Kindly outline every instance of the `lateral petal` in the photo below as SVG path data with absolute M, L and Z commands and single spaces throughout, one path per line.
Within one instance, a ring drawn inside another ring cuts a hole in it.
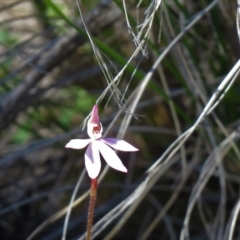
M 73 139 L 69 141 L 65 146 L 65 148 L 81 149 L 87 146 L 91 141 L 91 139 Z
M 139 150 L 127 142 L 126 141 L 114 138 L 102 138 L 101 141 L 102 141 L 109 145 L 115 149 L 122 151 L 137 151 Z
M 101 167 L 100 155 L 99 154 L 98 146 L 95 141 L 94 141 L 90 143 L 86 151 L 85 156 L 85 164 L 89 177 L 93 179 L 97 177 L 99 174 Z
M 99 150 L 105 160 L 109 166 L 115 169 L 123 172 L 127 172 L 127 170 L 119 158 L 113 150 L 103 142 L 101 141 L 97 141 L 98 147 Z

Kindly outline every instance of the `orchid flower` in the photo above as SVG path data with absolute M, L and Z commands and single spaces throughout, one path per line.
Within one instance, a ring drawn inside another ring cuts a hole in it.
M 101 167 L 100 155 L 99 151 L 109 166 L 115 169 L 123 172 L 127 172 L 127 170 L 119 158 L 116 154 L 110 147 L 111 147 L 117 150 L 124 151 L 138 151 L 138 149 L 134 147 L 130 144 L 123 140 L 118 139 L 114 138 L 103 138 L 102 136 L 103 128 L 100 122 L 99 123 L 98 109 L 97 105 L 94 105 L 90 118 L 87 125 L 87 132 L 90 138 L 88 139 L 74 139 L 65 145 L 66 148 L 81 149 L 89 145 L 85 153 L 85 164 L 88 174 L 90 178 L 95 179 L 99 174 Z

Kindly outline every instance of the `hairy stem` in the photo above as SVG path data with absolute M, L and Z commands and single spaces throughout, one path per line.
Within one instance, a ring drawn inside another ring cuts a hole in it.
M 89 207 L 88 212 L 87 225 L 87 229 L 86 240 L 91 240 L 91 231 L 93 222 L 94 210 L 96 201 L 97 193 L 97 178 L 93 179 L 91 179 L 91 183 L 90 196 Z

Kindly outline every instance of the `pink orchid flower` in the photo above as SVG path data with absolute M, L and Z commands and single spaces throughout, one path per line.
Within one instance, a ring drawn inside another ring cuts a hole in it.
M 119 158 L 113 150 L 109 146 L 117 150 L 124 151 L 137 151 L 139 150 L 128 143 L 126 141 L 114 138 L 102 138 L 102 134 L 103 130 L 101 123 L 99 122 L 98 109 L 97 104 L 93 108 L 90 118 L 87 125 L 87 131 L 90 139 L 74 139 L 67 143 L 65 148 L 81 149 L 89 145 L 85 153 L 85 165 L 90 178 L 95 179 L 98 175 L 100 171 L 101 167 L 100 155 L 99 151 L 109 166 L 115 169 L 123 172 L 127 172 L 127 170 Z

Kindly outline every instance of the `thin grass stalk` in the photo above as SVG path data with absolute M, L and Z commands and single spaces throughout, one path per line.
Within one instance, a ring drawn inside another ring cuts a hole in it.
M 77 192 L 81 184 L 86 171 L 87 170 L 83 170 L 82 174 L 80 176 L 75 188 L 72 196 L 67 210 L 67 214 L 66 215 L 63 229 L 62 240 L 65 240 L 66 238 L 68 224 L 71 212 L 73 205 L 73 203 L 77 194 Z

